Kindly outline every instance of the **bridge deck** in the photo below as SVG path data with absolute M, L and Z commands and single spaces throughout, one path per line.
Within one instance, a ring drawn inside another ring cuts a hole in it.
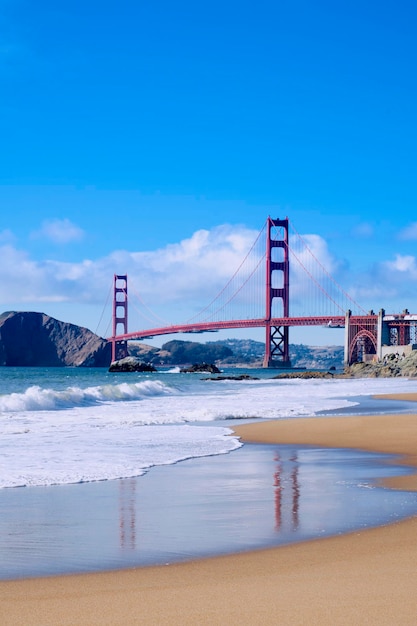
M 157 336 L 181 333 L 194 333 L 198 334 L 206 332 L 214 332 L 225 329 L 272 327 L 313 326 L 326 326 L 330 328 L 344 328 L 346 321 L 345 316 L 321 316 L 317 317 L 292 317 L 272 318 L 271 320 L 261 319 L 234 320 L 191 324 L 173 325 L 164 327 L 141 330 L 119 335 L 108 338 L 109 341 L 124 341 L 136 339 L 147 339 Z M 350 323 L 363 324 L 371 322 L 377 323 L 377 315 L 369 315 L 365 316 L 350 316 Z

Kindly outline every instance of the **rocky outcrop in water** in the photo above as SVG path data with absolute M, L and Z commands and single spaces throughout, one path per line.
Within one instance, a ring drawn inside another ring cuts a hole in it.
M 129 356 L 122 359 L 115 361 L 111 363 L 109 368 L 109 372 L 155 372 L 158 370 L 149 363 L 145 363 L 134 357 Z
M 181 373 L 208 373 L 219 374 L 221 369 L 218 369 L 216 365 L 212 364 L 204 363 L 200 363 L 198 364 L 194 364 L 191 366 L 180 370 Z
M 42 313 L 34 312 L 7 312 L 0 315 L 0 366 L 23 366 L 56 367 L 70 366 L 85 367 L 108 367 L 111 359 L 111 346 L 105 339 L 101 338 L 88 329 L 60 321 Z
M 255 380 L 259 380 L 259 378 L 258 377 L 254 377 L 246 374 L 243 374 L 239 375 L 223 375 L 206 378 L 201 379 L 207 382 L 207 380 L 212 381 L 222 381 L 226 380 L 241 381 Z
M 284 372 L 279 374 L 272 377 L 274 379 L 321 379 L 334 378 L 334 374 L 330 372 L 312 371 L 305 371 L 299 372 L 295 371 L 291 372 Z

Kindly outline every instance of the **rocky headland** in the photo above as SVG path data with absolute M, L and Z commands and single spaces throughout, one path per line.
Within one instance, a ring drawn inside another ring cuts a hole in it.
M 386 356 L 381 362 L 361 363 L 356 363 L 345 368 L 344 373 L 344 377 L 364 378 L 389 377 L 405 377 L 412 378 L 417 377 L 417 350 L 413 350 L 406 356 L 394 353 Z
M 43 313 L 31 312 L 7 312 L 0 315 L 0 366 L 23 366 L 56 367 L 74 366 L 81 367 L 108 367 L 111 359 L 111 348 L 109 343 L 86 328 L 57 320 Z
M 413 378 L 417 377 L 417 351 L 413 350 L 408 356 L 403 356 L 395 353 L 388 355 L 381 362 L 357 363 L 345 367 L 342 372 L 330 371 L 308 371 L 301 372 L 295 371 L 283 372 L 272 377 L 277 378 L 377 378 L 400 377 Z

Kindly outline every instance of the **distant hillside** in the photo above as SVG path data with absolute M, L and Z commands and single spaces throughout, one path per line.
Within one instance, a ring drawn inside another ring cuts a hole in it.
M 291 362 L 294 367 L 304 367 L 307 369 L 327 369 L 334 368 L 337 370 L 342 370 L 344 365 L 344 346 L 308 346 L 301 344 L 292 344 L 290 347 L 290 356 Z
M 342 346 L 321 346 L 315 347 L 302 344 L 290 344 L 289 349 L 291 363 L 293 367 L 304 367 L 308 369 L 329 369 L 332 367 L 339 369 L 343 369 L 344 349 Z M 233 352 L 233 356 L 226 360 L 225 363 L 237 363 L 262 364 L 265 348 L 265 343 L 248 339 L 244 340 L 232 339 L 210 343 L 224 345 L 230 348 Z
M 197 342 L 173 340 L 162 345 L 161 349 L 156 348 L 139 342 L 130 342 L 128 347 L 130 356 L 135 356 L 154 365 L 179 365 L 199 363 L 203 362 L 212 363 L 221 361 L 223 362 L 233 355 L 232 350 L 227 346 L 215 343 L 205 344 Z
M 248 339 L 243 340 L 235 339 L 228 339 L 212 342 L 202 343 L 187 341 L 171 341 L 164 344 L 161 349 L 139 342 L 129 342 L 129 353 L 154 365 L 181 365 L 202 362 L 214 362 L 223 366 L 244 365 L 261 368 L 265 349 L 264 343 Z M 308 369 L 329 369 L 333 367 L 339 370 L 343 368 L 343 347 L 339 346 L 313 347 L 293 343 L 290 347 L 290 358 L 293 367 L 304 367 Z
M 0 315 L 0 366 L 32 366 L 57 367 L 68 366 L 91 367 L 108 367 L 111 359 L 111 351 L 110 346 L 105 339 L 99 337 L 88 329 L 60 321 L 42 313 L 32 312 L 7 312 Z
M 111 349 L 107 341 L 85 328 L 57 320 L 43 313 L 31 312 L 7 312 L 0 315 L 0 366 L 34 366 L 57 367 L 67 366 L 88 367 L 110 367 Z M 129 353 L 154 366 L 189 365 L 202 362 L 213 363 L 222 366 L 245 365 L 252 367 L 261 367 L 264 353 L 264 343 L 252 340 L 229 339 L 204 343 L 175 340 L 167 342 L 160 348 L 137 342 L 129 342 Z M 294 344 L 289 347 L 292 366 L 310 369 L 343 369 L 343 348 L 338 346 L 316 347 Z

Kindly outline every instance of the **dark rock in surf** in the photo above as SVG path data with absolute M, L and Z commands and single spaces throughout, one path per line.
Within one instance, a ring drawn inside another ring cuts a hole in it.
M 254 377 L 247 374 L 242 374 L 240 375 L 226 375 L 228 376 L 222 375 L 220 376 L 210 377 L 202 379 L 203 380 L 218 381 L 229 380 L 240 381 L 255 380 L 259 380 L 259 378 L 258 377 Z
M 125 358 L 115 361 L 111 363 L 109 368 L 109 372 L 155 372 L 157 371 L 155 367 L 148 363 L 145 363 L 139 360 L 135 357 L 125 357 Z
M 180 370 L 180 373 L 210 373 L 217 374 L 221 372 L 216 365 L 212 364 L 204 363 L 200 363 L 198 364 L 194 364 L 191 366 Z
M 334 374 L 330 372 L 310 371 L 304 371 L 302 372 L 288 372 L 282 373 L 272 377 L 274 379 L 292 379 L 296 378 L 305 379 L 323 379 L 334 378 Z

